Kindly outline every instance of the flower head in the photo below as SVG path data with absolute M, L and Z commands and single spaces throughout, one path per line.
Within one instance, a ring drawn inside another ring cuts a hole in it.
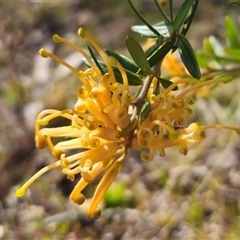
M 111 59 L 84 30 L 80 29 L 78 33 L 82 38 L 86 38 L 100 55 L 106 65 L 107 71 L 103 72 L 95 62 L 81 49 L 67 40 L 55 34 L 53 38 L 56 43 L 64 43 L 78 51 L 86 58 L 90 66 L 86 71 L 79 71 L 58 57 L 44 49 L 40 49 L 41 56 L 51 58 L 64 65 L 72 71 L 82 83 L 82 87 L 78 89 L 76 103 L 73 109 L 58 110 L 50 109 L 42 111 L 37 117 L 35 129 L 37 148 L 49 147 L 56 161 L 40 170 L 15 193 L 19 197 L 23 196 L 30 184 L 43 174 L 53 168 L 60 167 L 68 179 L 72 181 L 80 174 L 80 179 L 70 195 L 71 200 L 78 204 L 82 204 L 85 198 L 81 192 L 94 178 L 104 171 L 105 172 L 96 189 L 88 211 L 88 216 L 92 218 L 100 217 L 101 211 L 97 206 L 120 170 L 129 148 L 140 149 L 142 160 L 151 161 L 157 151 L 160 156 L 165 156 L 165 149 L 171 147 L 178 147 L 181 154 L 186 155 L 190 144 L 199 142 L 206 138 L 205 130 L 209 128 L 225 128 L 239 132 L 238 128 L 219 125 L 202 126 L 199 122 L 188 125 L 192 113 L 191 106 L 194 102 L 194 98 L 188 94 L 203 86 L 220 82 L 227 83 L 231 78 L 216 78 L 208 81 L 198 82 L 190 78 L 180 78 L 176 80 L 167 88 L 157 94 L 155 90 L 157 83 L 157 79 L 153 78 L 145 99 L 147 110 L 143 110 L 143 102 L 139 104 L 138 94 L 132 94 L 129 89 L 129 84 L 125 70 L 115 59 Z M 50 121 L 59 117 L 69 119 L 70 125 L 54 128 L 46 127 Z M 123 80 L 123 84 L 118 83 L 114 74 L 113 65 L 118 68 Z M 172 89 L 184 82 L 184 89 L 173 92 Z M 74 154 L 70 151 L 74 149 Z

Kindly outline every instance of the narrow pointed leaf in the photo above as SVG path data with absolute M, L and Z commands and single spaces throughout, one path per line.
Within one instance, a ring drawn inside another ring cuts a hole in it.
M 204 68 L 208 68 L 209 64 L 208 66 L 209 62 L 208 57 L 203 54 L 200 52 L 196 52 L 196 56 L 200 67 Z
M 151 106 L 150 102 L 146 100 L 142 107 L 140 114 L 140 122 L 143 122 L 148 117 L 150 110 L 150 106 Z
M 209 43 L 210 43 L 214 52 L 216 56 L 224 56 L 225 54 L 224 55 L 224 50 L 220 42 L 217 38 L 212 35 L 207 39 L 209 39 Z
M 168 37 L 166 36 L 170 36 L 172 30 L 171 25 L 169 22 L 163 21 L 161 22 L 153 25 L 151 26 L 155 28 L 154 29 L 160 34 L 157 35 L 150 30 L 146 25 L 136 25 L 131 27 L 132 31 L 137 33 L 141 35 L 142 36 L 150 38 L 157 38 L 162 35 L 163 36 Z
M 131 56 L 135 62 L 142 71 L 147 74 L 151 74 L 152 72 L 152 71 L 146 57 L 142 48 L 138 42 L 133 38 L 129 36 L 126 38 L 126 42 L 128 50 Z
M 123 68 L 131 72 L 137 73 L 140 69 L 139 68 L 135 63 L 134 61 L 128 58 L 123 55 L 117 53 L 110 50 L 105 50 L 105 52 L 106 52 L 108 56 L 112 56 L 113 57 L 120 63 Z
M 98 64 L 98 60 L 97 60 L 95 55 L 93 51 L 90 46 L 87 46 L 90 54 L 93 59 L 93 60 L 98 68 L 103 75 L 104 73 L 104 72 L 99 63 Z
M 150 67 L 153 67 L 154 66 L 164 58 L 167 54 L 173 47 L 175 43 L 175 37 L 172 38 L 172 39 L 167 42 L 151 56 L 148 60 L 148 61 L 150 65 Z
M 191 8 L 190 9 L 189 15 L 188 19 L 189 18 L 187 22 L 183 27 L 182 32 L 181 30 L 181 34 L 185 36 L 188 31 L 190 27 L 195 14 L 198 6 L 199 0 L 195 0 Z
M 160 82 L 162 86 L 166 89 L 173 84 L 173 82 L 169 80 L 158 77 L 157 78 Z M 171 90 L 174 91 L 175 91 L 179 89 L 178 86 L 176 86 Z
M 204 38 L 203 43 L 203 48 L 204 52 L 213 54 L 214 55 L 215 55 L 214 50 L 210 42 L 208 37 L 206 38 Z
M 150 47 L 145 53 L 145 55 L 148 59 L 155 51 L 156 53 L 156 51 L 159 47 L 159 45 L 155 43 L 155 44 Z
M 161 13 L 163 17 L 164 17 L 166 21 L 170 23 L 170 21 L 165 13 L 162 9 L 161 7 L 156 0 L 154 0 L 155 4 L 156 4 L 158 9 Z
M 229 47 L 236 48 L 240 48 L 240 45 L 238 37 L 238 32 L 236 27 L 234 23 L 230 17 L 228 16 L 226 16 L 225 19 L 226 31 L 227 39 Z
M 224 51 L 230 56 L 236 60 L 240 61 L 240 48 L 224 48 Z
M 133 86 L 137 86 L 142 85 L 143 82 L 141 78 L 140 78 L 135 74 L 129 71 L 125 70 L 128 80 L 129 85 Z M 117 67 L 113 67 L 112 65 L 113 72 L 117 82 L 122 84 L 123 82 L 122 76 L 121 73 Z M 101 61 L 98 61 L 98 63 L 103 71 L 106 73 L 108 72 L 107 67 L 105 63 Z M 83 57 L 83 62 L 89 67 L 91 67 L 88 61 L 84 58 Z
M 180 34 L 179 36 L 178 43 L 178 49 L 182 60 L 187 69 L 191 75 L 195 78 L 200 79 L 201 77 L 201 73 L 200 71 L 198 62 L 193 49 L 191 45 L 188 40 L 184 36 Z
M 192 4 L 192 1 L 190 0 L 185 0 L 183 4 L 181 6 L 173 23 L 173 29 L 176 30 L 182 25 L 188 14 L 190 8 Z
M 213 60 L 213 59 L 219 62 L 221 61 L 222 64 L 235 63 L 239 63 L 239 60 L 234 59 L 233 57 L 225 56 L 223 57 L 217 56 L 213 53 L 203 52 L 197 52 L 197 57 L 199 56 L 203 58 L 206 58 L 206 62 L 207 60 L 209 64 L 209 60 Z M 232 51 L 231 49 L 230 51 L 228 50 L 233 48 L 224 48 L 224 50 L 227 54 L 228 51 L 233 53 L 230 54 L 234 54 L 235 49 Z M 230 55 L 229 52 L 228 55 Z
M 151 31 L 157 35 L 161 35 L 157 32 L 159 31 L 156 31 L 154 27 L 151 26 L 151 24 L 149 24 L 137 10 L 132 3 L 131 0 L 128 0 L 129 3 L 131 7 L 136 14 L 143 22 Z

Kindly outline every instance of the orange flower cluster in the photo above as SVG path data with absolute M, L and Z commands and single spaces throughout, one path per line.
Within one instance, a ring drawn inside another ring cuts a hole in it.
M 132 104 L 137 97 L 130 92 L 127 76 L 123 67 L 114 59 L 109 57 L 83 29 L 79 29 L 79 34 L 82 38 L 86 38 L 99 53 L 107 67 L 107 73 L 103 74 L 98 67 L 84 51 L 69 41 L 55 34 L 53 38 L 56 43 L 64 43 L 80 52 L 88 61 L 91 67 L 85 71 L 79 71 L 53 54 L 41 48 L 40 53 L 42 57 L 49 57 L 66 66 L 81 80 L 82 86 L 78 92 L 78 98 L 74 108 L 60 111 L 51 109 L 42 111 L 38 116 L 36 122 L 36 146 L 41 149 L 48 146 L 51 150 L 57 161 L 43 168 L 24 184 L 21 188 L 16 191 L 16 195 L 20 197 L 24 195 L 31 184 L 44 173 L 59 166 L 68 179 L 74 180 L 76 175 L 80 175 L 80 179 L 70 195 L 71 200 L 78 204 L 82 204 L 85 198 L 81 192 L 96 176 L 105 171 L 103 176 L 98 185 L 92 198 L 88 212 L 89 218 L 98 218 L 102 212 L 97 206 L 120 170 L 129 148 L 140 149 L 142 160 L 151 161 L 157 151 L 161 157 L 165 155 L 165 148 L 178 146 L 181 154 L 187 155 L 188 145 L 202 140 L 206 137 L 205 128 L 226 128 L 240 133 L 238 128 L 219 125 L 203 126 L 198 122 L 187 125 L 192 113 L 190 105 L 194 104 L 194 99 L 189 94 L 190 92 L 210 84 L 221 82 L 225 83 L 231 81 L 230 77 L 218 78 L 207 81 L 200 82 L 190 78 L 178 78 L 174 83 L 157 95 L 153 94 L 157 83 L 157 79 L 153 79 L 145 100 L 149 102 L 149 112 L 143 121 L 138 115 L 132 120 L 134 106 Z M 54 128 L 46 127 L 50 121 L 58 117 L 62 117 L 69 120 L 70 124 L 66 126 Z M 113 65 L 119 69 L 123 80 L 123 84 L 117 83 L 113 70 Z M 172 92 L 172 89 L 184 82 L 184 89 Z M 58 137 L 58 141 L 52 140 Z M 70 152 L 73 148 L 75 153 Z

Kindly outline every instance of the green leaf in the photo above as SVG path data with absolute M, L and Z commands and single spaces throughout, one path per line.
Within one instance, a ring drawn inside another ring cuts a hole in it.
M 128 0 L 129 3 L 131 7 L 136 14 L 144 23 L 151 31 L 157 35 L 161 35 L 158 33 L 159 32 L 155 30 L 154 27 L 150 26 L 152 25 L 148 23 L 137 10 L 132 3 L 131 0 Z
M 203 56 L 208 61 L 207 65 L 212 67 L 217 68 L 221 67 L 222 64 L 225 64 L 226 60 L 225 59 L 224 60 L 225 56 L 224 50 L 221 44 L 214 36 L 210 36 L 210 37 L 204 39 L 203 42 L 203 47 L 204 51 L 200 53 L 198 53 L 198 55 L 201 54 L 202 58 L 199 60 L 203 60 Z M 200 63 L 199 61 L 199 65 L 200 65 L 203 67 L 202 65 L 203 61 Z M 206 65 L 205 62 L 204 64 Z
M 195 53 L 200 67 L 204 68 L 208 68 L 208 62 L 209 64 L 208 57 L 204 55 L 204 54 L 200 52 L 197 52 Z
M 150 106 L 151 106 L 150 102 L 146 100 L 143 105 L 140 113 L 140 122 L 142 123 L 147 118 L 150 111 Z
M 185 24 L 182 29 L 181 34 L 185 36 L 188 31 L 190 27 L 195 14 L 198 6 L 199 0 L 195 0 L 191 8 L 190 7 L 190 11 L 187 23 L 185 23 L 186 19 L 184 21 Z
M 215 55 L 220 56 L 224 56 L 225 54 L 224 55 L 224 50 L 221 44 L 217 38 L 212 35 L 208 37 L 209 41 L 209 42 L 215 54 Z
M 129 36 L 126 38 L 126 42 L 128 50 L 130 54 L 135 62 L 143 72 L 147 74 L 151 74 L 152 72 L 152 71 L 146 57 L 142 48 L 138 42 L 133 38 Z
M 197 52 L 197 57 L 199 57 L 199 56 L 203 58 L 206 58 L 209 63 L 210 60 L 214 60 L 223 63 L 221 64 L 235 63 L 239 63 L 239 60 L 233 59 L 232 57 L 226 56 L 223 57 L 217 56 L 213 53 L 205 52 Z M 226 48 L 224 50 L 226 53 Z
M 103 75 L 104 73 L 104 72 L 99 63 L 98 64 L 98 60 L 97 60 L 95 55 L 93 51 L 90 46 L 87 46 L 90 54 L 93 60 L 98 68 Z
M 228 55 L 237 60 L 240 61 L 240 49 L 238 48 L 224 48 L 224 50 Z
M 186 18 L 186 17 L 188 14 L 190 8 L 192 4 L 192 1 L 190 0 L 185 0 L 183 4 L 181 6 L 176 17 L 175 18 L 173 24 L 173 29 L 176 30 L 181 27 L 181 26 Z
M 165 13 L 162 9 L 161 7 L 156 0 L 154 0 L 155 4 L 156 4 L 158 9 L 161 13 L 163 17 L 164 17 L 166 21 L 170 23 L 170 21 Z
M 191 45 L 187 39 L 186 38 L 186 37 L 180 34 L 178 40 L 178 48 L 180 55 L 181 59 L 191 75 L 195 78 L 200 79 L 201 77 L 201 73 L 200 71 L 198 62 L 193 49 Z
M 210 53 L 215 55 L 214 50 L 209 40 L 209 38 L 204 38 L 203 43 L 203 48 L 204 52 Z
M 143 82 L 141 78 L 140 78 L 135 74 L 127 70 L 125 70 L 128 80 L 129 85 L 133 86 L 137 86 L 142 85 Z M 123 82 L 122 76 L 121 73 L 117 67 L 114 67 L 112 66 L 114 74 L 115 77 L 117 82 L 122 84 Z M 103 71 L 106 73 L 108 72 L 107 67 L 105 63 L 101 61 L 98 61 L 98 63 Z M 84 58 L 82 59 L 84 63 L 85 64 L 89 67 L 91 67 L 88 61 Z
M 167 42 L 151 56 L 148 60 L 150 67 L 153 67 L 154 66 L 164 58 L 167 54 L 173 47 L 175 43 L 176 39 L 174 36 L 172 39 L 171 39 Z
M 166 89 L 173 84 L 173 82 L 169 80 L 158 77 L 157 78 L 160 82 L 162 86 Z M 177 85 L 176 87 L 173 88 L 172 91 L 175 91 L 179 89 Z
M 110 50 L 105 50 L 105 52 L 106 52 L 108 56 L 112 56 L 113 57 L 120 63 L 123 68 L 131 72 L 137 73 L 140 69 L 139 68 L 135 63 L 134 61 L 128 58 L 123 55 L 117 53 Z
M 155 51 L 156 53 L 156 51 L 159 47 L 159 45 L 155 43 L 155 44 L 150 47 L 145 53 L 145 55 L 148 59 Z
M 227 39 L 229 47 L 236 48 L 240 48 L 240 45 L 238 37 L 238 32 L 236 27 L 232 19 L 228 16 L 226 16 L 225 19 L 226 31 Z
M 161 35 L 165 36 L 166 37 L 170 36 L 172 30 L 171 25 L 169 22 L 163 21 L 153 25 L 151 26 L 155 28 L 154 29 L 160 34 L 157 35 L 150 30 L 146 25 L 136 25 L 131 27 L 132 31 L 137 33 L 141 35 L 142 36 L 150 38 L 157 38 Z

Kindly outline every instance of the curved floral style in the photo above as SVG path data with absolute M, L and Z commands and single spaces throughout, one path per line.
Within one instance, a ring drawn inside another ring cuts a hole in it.
M 60 58 L 48 52 L 44 49 L 40 49 L 40 54 L 45 58 L 49 57 L 66 66 L 77 76 L 82 83 L 82 87 L 78 90 L 78 98 L 73 109 L 66 109 L 61 111 L 51 109 L 42 111 L 37 117 L 35 129 L 37 147 L 41 149 L 48 146 L 57 161 L 43 168 L 24 184 L 15 194 L 19 197 L 23 196 L 31 184 L 44 173 L 53 168 L 60 167 L 67 178 L 73 181 L 76 175 L 81 175 L 80 179 L 70 195 L 71 200 L 78 204 L 82 204 L 85 198 L 81 192 L 94 178 L 104 171 L 105 172 L 93 195 L 88 212 L 89 218 L 98 218 L 102 212 L 97 206 L 120 170 L 129 148 L 133 148 L 141 150 L 141 156 L 144 161 L 151 161 L 157 152 L 161 156 L 165 156 L 165 148 L 178 147 L 181 154 L 186 155 L 188 151 L 188 145 L 199 142 L 206 138 L 205 130 L 209 128 L 223 128 L 236 131 L 239 135 L 240 130 L 237 128 L 219 125 L 202 125 L 197 122 L 188 125 L 192 112 L 191 105 L 194 104 L 194 98 L 189 94 L 204 86 L 220 82 L 225 83 L 230 81 L 231 77 L 216 78 L 206 81 L 198 81 L 189 77 L 175 77 L 172 85 L 155 95 L 155 90 L 157 79 L 153 79 L 145 99 L 149 104 L 149 111 L 144 120 L 136 115 L 133 119 L 134 101 L 139 97 L 130 92 L 127 76 L 123 67 L 114 59 L 108 56 L 82 28 L 78 33 L 82 38 L 86 38 L 99 53 L 107 67 L 107 73 L 103 74 L 95 63 L 84 51 L 65 39 L 57 35 L 52 38 L 58 43 L 64 43 L 78 51 L 87 59 L 91 67 L 84 72 L 74 68 Z M 70 124 L 66 126 L 54 128 L 46 127 L 50 121 L 58 117 L 62 117 L 69 120 Z M 118 68 L 122 76 L 123 84 L 117 82 L 113 72 L 113 65 Z M 184 86 L 180 90 L 172 91 L 176 86 Z M 73 148 L 77 153 L 70 153 Z M 56 142 L 55 138 L 59 138 L 57 144 Z

